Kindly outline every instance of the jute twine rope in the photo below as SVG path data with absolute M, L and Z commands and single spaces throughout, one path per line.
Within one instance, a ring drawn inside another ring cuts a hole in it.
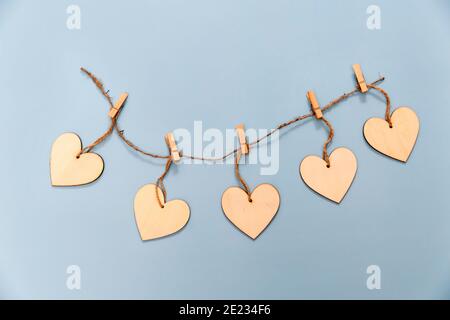
M 170 154 L 166 155 L 162 155 L 146 151 L 137 146 L 125 136 L 124 131 L 119 128 L 117 121 L 120 111 L 111 120 L 111 124 L 105 133 L 92 143 L 81 150 L 77 157 L 84 153 L 90 152 L 96 146 L 104 141 L 115 130 L 120 138 L 130 147 L 143 155 L 159 159 L 167 159 L 165 169 L 162 175 L 156 180 L 156 195 L 159 205 L 163 208 L 166 201 L 167 193 L 163 181 L 169 171 L 173 161 Z M 209 157 L 197 156 L 180 153 L 180 157 L 194 160 L 209 161 L 222 161 L 226 159 L 231 155 L 235 155 L 235 175 L 242 185 L 248 196 L 249 201 L 251 202 L 251 193 L 248 185 L 239 173 L 239 161 L 241 157 L 240 149 L 236 148 L 220 157 Z M 296 117 L 289 121 L 282 123 L 265 135 L 249 143 L 249 148 L 256 146 L 276 132 L 303 120 L 314 116 L 313 112 Z M 390 98 L 386 91 L 376 86 L 380 82 L 384 81 L 385 77 L 381 77 L 366 86 L 370 89 L 374 89 L 383 94 L 386 100 L 386 108 L 385 119 L 392 128 L 392 123 L 390 115 Z M 93 74 L 81 66 L 80 70 L 91 79 L 102 94 L 106 99 L 112 109 L 114 105 L 108 90 L 105 90 L 103 83 Z M 329 135 L 323 147 L 322 157 L 327 162 L 327 166 L 330 166 L 329 156 L 327 150 L 328 145 L 332 141 L 334 134 L 333 126 L 322 116 L 322 120 L 329 129 Z M 330 102 L 321 109 L 325 111 L 354 95 L 359 92 L 358 86 L 351 91 L 343 94 Z M 160 199 L 158 188 L 160 188 L 163 194 L 163 199 Z
M 169 172 L 171 165 L 173 162 L 171 157 L 170 156 L 166 163 L 164 173 L 157 179 L 156 184 L 156 189 L 155 187 L 156 193 L 156 197 L 159 204 L 161 208 L 164 208 L 166 201 L 167 194 L 165 186 L 163 182 L 164 179 L 168 172 Z M 158 190 L 159 187 L 163 194 L 163 199 L 161 200 Z
M 240 174 L 239 169 L 239 162 L 242 154 L 240 150 L 239 149 L 236 153 L 235 158 L 235 175 L 238 180 L 239 180 L 245 191 L 248 197 L 248 201 L 251 202 L 252 202 L 251 196 L 251 192 L 249 187 L 245 180 L 244 180 Z
M 392 120 L 391 122 L 390 107 L 391 105 L 390 98 L 387 92 L 383 89 L 373 84 L 369 84 L 368 87 L 376 90 L 383 94 L 385 98 L 386 102 L 385 120 L 387 121 L 391 129 L 393 127 Z
M 111 119 L 111 124 L 105 133 L 100 136 L 100 137 L 90 144 L 84 148 L 80 150 L 76 157 L 79 158 L 81 154 L 90 152 L 96 146 L 101 143 L 110 135 L 111 135 L 117 122 L 118 114 Z M 82 67 L 79 69 L 86 74 L 94 83 L 101 92 L 108 102 L 111 108 L 113 108 L 113 104 L 112 99 L 108 93 L 104 88 L 103 83 L 89 71 Z
M 327 139 L 323 146 L 322 157 L 323 159 L 327 164 L 328 169 L 331 166 L 329 158 L 329 153 L 328 155 L 327 148 L 328 146 L 331 142 L 334 136 L 334 130 L 332 126 L 329 121 L 324 118 L 326 117 L 322 117 L 321 119 L 329 129 L 329 134 Z

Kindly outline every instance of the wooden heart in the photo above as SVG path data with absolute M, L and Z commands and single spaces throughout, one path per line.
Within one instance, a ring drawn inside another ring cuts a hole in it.
M 416 142 L 419 130 L 419 120 L 415 112 L 411 109 L 407 107 L 400 107 L 391 114 L 392 128 L 390 128 L 388 123 L 385 119 L 377 118 L 372 118 L 366 121 L 363 131 L 366 141 L 376 150 L 388 156 L 401 161 L 406 162 L 410 155 Z
M 75 133 L 64 133 L 57 138 L 53 144 L 50 159 L 50 164 L 51 182 L 53 186 L 74 186 L 87 184 L 93 182 L 102 174 L 104 167 L 103 159 L 99 155 L 90 152 L 82 154 L 77 158 L 78 153 L 82 150 L 82 144 L 80 138 Z
M 313 190 L 325 197 L 337 203 L 341 202 L 350 187 L 356 173 L 357 167 L 357 161 L 355 156 L 351 150 L 342 147 L 334 150 L 329 157 L 330 163 L 330 167 L 327 167 L 327 163 L 320 157 L 313 155 L 308 156 L 304 158 L 300 165 L 300 174 L 305 183 Z
M 160 238 L 174 233 L 182 229 L 188 222 L 190 215 L 190 209 L 186 202 L 181 200 L 175 200 L 169 201 L 164 204 L 164 208 L 161 208 L 156 196 L 156 190 L 157 186 L 154 184 L 148 184 L 139 189 L 134 200 L 134 208 L 136 223 L 142 240 L 148 240 Z M 158 187 L 160 199 L 164 199 L 161 189 Z
M 239 229 L 251 238 L 255 239 L 262 233 L 272 220 L 278 211 L 280 202 L 280 197 L 276 188 L 269 184 L 261 184 L 255 188 L 251 195 L 252 202 L 249 202 L 248 197 L 244 190 L 238 187 L 230 187 L 222 194 L 222 208 L 226 217 Z

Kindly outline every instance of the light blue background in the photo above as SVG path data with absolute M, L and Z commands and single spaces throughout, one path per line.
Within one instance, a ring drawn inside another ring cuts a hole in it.
M 2 149 L 0 160 L 0 298 L 298 298 L 450 298 L 450 240 L 449 183 L 450 51 L 450 1 L 419 1 L 278 1 L 244 0 L 220 1 L 202 0 L 180 1 L 24 1 L 0 0 L 0 138 Z M 87 145 L 108 127 L 107 104 L 89 80 L 78 71 L 83 65 L 102 78 L 114 97 L 127 90 L 131 95 L 119 122 L 134 143 L 157 152 L 166 152 L 163 136 L 169 129 L 184 128 L 192 130 L 194 120 L 202 120 L 205 128 L 227 129 L 240 122 L 254 128 L 268 128 L 309 111 L 304 92 L 314 88 L 322 105 L 354 87 L 351 64 L 361 62 L 368 82 L 382 74 L 388 78 L 382 85 L 391 95 L 393 106 L 413 106 L 422 121 L 418 141 L 407 165 L 394 161 L 370 149 L 361 133 L 366 118 L 384 115 L 384 102 L 374 94 L 354 97 L 327 114 L 337 131 L 332 147 L 345 146 L 353 150 L 358 159 L 358 174 L 344 201 L 338 206 L 313 193 L 298 177 L 299 161 L 308 154 L 319 154 L 327 132 L 311 120 L 283 135 L 280 141 L 280 170 L 276 176 L 260 176 L 258 165 L 243 166 L 242 172 L 252 186 L 266 181 L 278 187 L 282 203 L 276 219 L 257 241 L 251 241 L 230 224 L 220 209 L 221 192 L 236 182 L 231 165 L 179 165 L 167 178 L 169 197 L 187 200 L 192 216 L 186 228 L 172 237 L 142 243 L 136 229 L 132 205 L 136 189 L 160 176 L 164 165 L 135 155 L 115 135 L 95 150 L 105 159 L 105 173 L 95 184 L 73 188 L 51 188 L 48 166 L 51 143 L 60 133 L 76 131 Z M 82 290 L 69 291 L 66 287 L 66 267 L 73 264 L 81 266 Z M 81 6 L 81 31 L 66 29 L 66 7 L 72 3 Z M 382 271 L 382 290 L 366 289 L 366 266 L 379 265 Z M 368 31 L 366 8 L 373 3 L 381 7 L 381 30 Z

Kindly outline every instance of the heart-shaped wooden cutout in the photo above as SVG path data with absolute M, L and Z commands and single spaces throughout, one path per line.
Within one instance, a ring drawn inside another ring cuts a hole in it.
M 330 163 L 330 167 L 327 167 L 327 163 L 320 157 L 313 155 L 308 156 L 304 158 L 300 165 L 300 174 L 305 183 L 313 190 L 325 197 L 337 203 L 341 202 L 350 187 L 356 173 L 357 167 L 357 161 L 355 156 L 352 151 L 343 147 L 341 147 L 334 150 L 329 157 Z
M 377 118 L 371 118 L 365 122 L 363 131 L 366 141 L 376 150 L 388 156 L 401 161 L 406 162 L 410 155 L 416 142 L 419 130 L 419 120 L 415 112 L 411 109 L 407 107 L 400 107 L 391 114 L 392 128 L 390 128 L 388 123 L 385 119 Z
M 81 154 L 79 158 L 76 157 L 83 147 L 79 136 L 73 133 L 64 133 L 57 138 L 53 144 L 50 159 L 50 166 L 51 182 L 53 186 L 75 186 L 87 184 L 93 182 L 102 174 L 104 167 L 103 159 L 99 155 L 90 152 Z
M 252 202 L 249 202 L 248 197 L 245 191 L 238 187 L 230 187 L 222 194 L 222 206 L 225 216 L 239 229 L 251 238 L 255 239 L 262 233 L 272 220 L 278 211 L 280 202 L 280 197 L 276 188 L 269 184 L 261 184 L 255 188 L 251 195 Z
M 182 229 L 188 222 L 190 215 L 190 210 L 188 205 L 185 201 L 179 200 L 175 200 L 169 201 L 164 204 L 164 208 L 161 208 L 156 196 L 156 190 L 157 186 L 154 184 L 148 184 L 139 189 L 134 200 L 134 208 L 136 223 L 142 240 L 150 240 L 160 238 L 174 233 Z M 161 189 L 158 187 L 160 199 L 164 199 Z

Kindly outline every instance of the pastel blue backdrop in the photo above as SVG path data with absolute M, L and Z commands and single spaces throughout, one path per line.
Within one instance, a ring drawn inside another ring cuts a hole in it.
M 450 298 L 449 129 L 450 107 L 450 2 L 446 0 L 422 1 L 353 0 L 349 1 L 200 0 L 184 1 L 38 1 L 0 0 L 0 138 L 2 149 L 0 160 L 0 298 L 202 298 L 333 299 Z M 52 142 L 61 132 L 74 131 L 88 144 L 108 127 L 107 104 L 89 80 L 78 69 L 83 65 L 102 78 L 114 97 L 127 90 L 131 95 L 119 123 L 138 146 L 158 152 L 166 152 L 163 136 L 168 130 L 179 128 L 193 129 L 194 120 L 202 120 L 205 128 L 228 129 L 242 121 L 250 128 L 268 128 L 309 111 L 304 92 L 314 88 L 322 105 L 354 87 L 351 64 L 360 62 L 369 82 L 384 74 L 386 80 L 382 85 L 391 95 L 393 107 L 412 106 L 420 117 L 421 127 L 417 143 L 407 165 L 383 156 L 368 147 L 361 133 L 366 118 L 384 115 L 384 101 L 376 94 L 352 97 L 327 115 L 337 131 L 331 148 L 344 145 L 354 151 L 358 160 L 358 174 L 344 201 L 338 206 L 310 191 L 298 176 L 298 165 L 307 154 L 319 154 L 327 131 L 312 120 L 286 132 L 280 139 L 280 171 L 274 176 L 260 176 L 258 165 L 242 166 L 242 172 L 252 186 L 266 181 L 278 187 L 282 203 L 277 217 L 256 242 L 236 230 L 223 215 L 220 204 L 222 192 L 236 182 L 231 165 L 179 165 L 167 178 L 169 197 L 187 200 L 193 213 L 186 228 L 172 237 L 143 243 L 138 236 L 133 213 L 133 199 L 138 187 L 155 180 L 163 169 L 163 163 L 135 155 L 114 135 L 95 150 L 105 159 L 105 173 L 95 184 L 72 188 L 51 188 L 49 178 L 49 155 Z M 377 264 L 381 269 L 381 290 L 366 289 L 366 267 Z M 66 8 L 73 3 L 81 8 L 81 30 L 68 30 Z M 68 290 L 66 269 L 70 264 L 81 267 L 81 290 Z M 366 7 L 374 4 L 381 8 L 381 30 L 368 30 Z

